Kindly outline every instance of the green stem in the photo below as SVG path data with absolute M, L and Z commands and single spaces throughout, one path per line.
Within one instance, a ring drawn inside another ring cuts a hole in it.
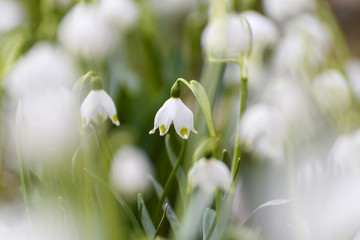
M 185 140 L 184 140 L 178 157 L 177 162 L 175 166 L 172 170 L 167 181 L 163 190 L 163 192 L 159 200 L 156 210 L 156 215 L 155 219 L 156 221 L 159 217 L 161 212 L 160 210 L 167 195 L 169 191 L 171 184 L 173 180 L 176 175 L 177 171 L 182 164 L 184 158 L 183 157 L 185 151 L 187 141 Z
M 246 108 L 247 98 L 247 84 L 248 80 L 247 71 L 247 65 L 245 61 L 242 61 L 241 67 L 241 71 L 240 100 L 240 108 L 238 122 L 237 121 L 236 137 L 234 147 L 234 151 L 232 167 L 232 175 L 234 182 L 235 180 L 236 183 L 238 170 L 240 167 L 241 151 L 242 151 L 241 147 L 240 130 L 240 122 Z

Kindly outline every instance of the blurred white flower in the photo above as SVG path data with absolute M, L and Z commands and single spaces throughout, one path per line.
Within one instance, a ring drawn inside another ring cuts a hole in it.
M 124 31 L 126 30 L 135 24 L 139 16 L 139 10 L 137 5 L 134 1 L 130 0 L 101 0 L 99 3 L 99 10 L 101 15 L 110 25 L 115 27 L 119 30 Z
M 328 69 L 326 70 L 315 78 L 312 84 L 312 91 L 315 98 L 324 112 L 333 112 L 337 113 L 340 112 L 344 112 L 350 108 L 351 104 L 351 97 L 349 89 L 347 85 L 346 79 L 344 77 L 339 71 L 335 70 Z
M 330 168 L 330 172 L 337 174 L 360 173 L 360 129 L 350 134 L 341 136 L 337 140 L 330 151 L 328 159 L 328 164 Z
M 299 222 L 302 220 L 307 233 L 307 239 L 331 240 L 344 239 L 353 239 L 352 237 L 356 234 L 360 227 L 360 209 L 359 205 L 360 199 L 360 191 L 359 189 L 360 179 L 358 174 L 345 174 L 345 175 L 329 178 L 323 178 L 320 180 L 311 182 L 308 186 L 301 186 L 301 192 L 298 193 L 300 199 L 299 204 L 300 207 Z M 306 191 L 303 191 L 305 187 Z
M 197 132 L 194 128 L 193 118 L 193 114 L 191 110 L 184 104 L 180 98 L 174 98 L 172 97 L 166 101 L 156 114 L 154 122 L 154 128 L 148 133 L 153 134 L 157 128 L 159 128 L 161 136 L 165 135 L 168 131 L 170 127 L 171 123 L 173 123 L 176 131 L 178 135 L 184 139 L 188 139 L 190 131 L 197 133 Z
M 242 13 L 241 12 L 240 17 L 245 17 L 246 19 L 249 23 L 253 37 L 253 47 L 255 48 L 259 47 L 274 46 L 277 41 L 279 37 L 279 31 L 277 27 L 274 22 L 270 19 L 255 11 L 246 11 Z
M 17 140 L 20 141 L 20 146 L 26 161 L 28 156 L 30 160 L 38 161 L 45 160 L 54 163 L 63 156 L 72 151 L 77 142 L 79 131 L 77 122 L 79 118 L 77 111 L 78 107 L 76 98 L 71 91 L 63 88 L 49 90 L 42 94 L 29 94 L 24 97 L 20 106 L 17 112 L 17 117 L 18 121 L 16 126 L 18 133 Z
M 346 74 L 350 81 L 351 86 L 351 90 L 352 90 L 358 102 L 360 102 L 360 59 L 351 59 L 347 61 L 345 67 Z
M 150 0 L 148 1 L 147 1 L 150 5 L 155 11 L 156 13 L 165 17 L 172 16 L 172 17 L 178 15 L 191 11 L 191 10 L 196 8 L 198 4 L 198 0 L 165 0 L 167 1 L 159 0 Z
M 201 38 L 201 42 L 203 50 L 209 55 L 218 58 L 232 58 L 239 59 L 242 55 L 246 55 L 250 51 L 251 45 L 251 33 L 246 23 L 242 20 L 240 16 L 235 14 L 229 14 L 221 18 L 217 18 L 213 20 L 207 25 L 202 34 Z
M 297 180 L 298 186 L 302 186 L 303 188 L 304 184 L 312 185 L 311 184 L 311 183 L 320 179 L 323 178 L 324 174 L 324 168 L 321 164 L 321 163 L 317 158 L 311 157 L 310 157 L 303 163 L 297 168 Z
M 115 36 L 103 18 L 102 18 L 97 5 L 88 3 L 79 3 L 70 10 L 60 23 L 58 31 L 58 38 L 61 43 L 68 51 L 76 56 L 89 61 L 92 60 L 104 60 L 112 51 L 116 42 Z
M 278 163 L 282 162 L 284 158 L 284 139 L 285 131 L 284 127 L 285 125 L 280 113 L 276 108 L 273 108 L 265 104 L 257 104 L 248 108 L 241 120 L 240 127 L 240 136 L 242 140 L 244 151 L 254 151 L 255 154 Z
M 301 13 L 311 10 L 315 9 L 316 5 L 316 1 L 314 0 L 263 0 L 264 9 L 266 14 L 267 15 L 274 19 L 278 21 L 284 21 Z
M 277 71 L 281 73 L 297 74 L 302 72 L 305 68 L 307 72 L 316 70 L 325 65 L 327 57 L 330 53 L 332 41 L 329 28 L 315 16 L 310 14 L 303 14 L 286 24 L 285 29 L 285 34 L 278 44 L 274 56 L 274 66 Z
M 18 26 L 24 22 L 24 10 L 22 6 L 21 6 L 19 2 L 11 0 L 0 0 L 0 36 L 5 33 L 8 32 Z
M 150 189 L 151 184 L 149 176 L 154 174 L 153 168 L 149 159 L 145 152 L 140 148 L 133 146 L 125 146 L 118 150 L 114 155 L 109 178 L 111 182 L 115 188 L 126 196 L 132 198 L 136 197 L 137 193 L 145 193 Z
M 188 180 L 192 187 L 198 187 L 208 193 L 211 193 L 215 191 L 217 187 L 221 188 L 224 190 L 229 190 L 232 180 L 230 171 L 227 165 L 223 162 L 219 160 L 212 158 L 210 159 L 202 158 L 195 162 L 191 168 L 188 173 Z
M 78 76 L 77 69 L 74 62 L 72 60 L 60 47 L 46 42 L 42 42 L 32 47 L 30 51 L 24 55 L 18 60 L 5 78 L 4 85 L 5 90 L 9 97 L 13 99 L 17 104 L 17 100 L 30 93 L 30 94 L 46 92 L 50 89 L 56 89 L 60 87 L 64 87 L 70 89 L 72 85 L 76 80 Z
M 118 126 L 120 125 L 117 115 L 116 107 L 111 97 L 103 90 L 99 89 L 100 90 L 91 90 L 89 94 L 86 97 L 81 105 L 81 112 L 82 126 L 85 127 L 89 124 L 92 119 L 96 123 L 105 121 L 109 117 L 114 124 Z

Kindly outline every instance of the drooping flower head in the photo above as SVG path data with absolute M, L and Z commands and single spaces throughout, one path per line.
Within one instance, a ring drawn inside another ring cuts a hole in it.
M 176 83 L 172 89 L 171 94 L 171 98 L 166 101 L 156 114 L 154 122 L 154 128 L 148 133 L 153 134 L 158 127 L 161 136 L 165 135 L 168 131 L 170 127 L 171 123 L 173 123 L 176 131 L 178 135 L 184 139 L 188 139 L 190 131 L 197 133 L 197 132 L 194 128 L 194 124 L 193 115 L 192 111 L 185 105 L 179 97 L 179 89 L 176 88 L 180 86 L 175 86 L 179 83 Z
M 227 167 L 225 163 L 219 160 L 212 158 L 210 159 L 202 158 L 196 162 L 188 172 L 188 180 L 192 187 L 199 187 L 206 192 L 210 192 L 210 193 L 214 192 L 217 187 L 221 188 L 225 190 L 228 190 L 231 184 L 231 176 L 229 168 Z
M 86 97 L 81 105 L 81 110 L 80 108 L 81 114 L 82 126 L 85 127 L 89 124 L 91 120 L 98 123 L 104 121 L 109 117 L 113 123 L 118 126 L 120 125 L 117 115 L 116 107 L 111 97 L 102 89 L 101 84 L 101 80 L 96 76 L 93 81 L 93 88 L 90 92 Z

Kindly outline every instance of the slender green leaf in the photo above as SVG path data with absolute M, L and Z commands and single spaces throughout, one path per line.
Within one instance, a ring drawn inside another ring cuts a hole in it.
M 195 150 L 193 156 L 193 162 L 195 162 L 200 158 L 207 155 L 212 153 L 215 148 L 216 148 L 219 141 L 219 138 L 217 137 L 208 137 L 208 138 L 201 140 L 199 145 Z
M 244 224 L 256 213 L 260 210 L 267 207 L 278 206 L 283 205 L 291 201 L 292 200 L 286 199 L 273 199 L 275 200 L 271 200 L 261 205 L 251 212 L 250 214 L 243 224 Z
M 217 233 L 216 220 L 216 213 L 213 209 L 207 208 L 206 207 L 203 217 L 203 240 L 216 240 Z
M 166 213 L 166 216 L 174 232 L 178 231 L 179 227 L 179 222 L 177 217 L 174 211 L 171 207 L 172 206 L 168 205 Z M 154 178 L 150 177 L 150 181 L 151 180 L 157 196 L 160 198 L 163 192 L 163 190 L 161 186 Z M 164 202 L 168 204 L 168 202 L 167 197 Z M 165 205 L 163 208 L 164 209 Z
M 141 193 L 138 193 L 137 200 L 138 208 L 141 213 L 141 221 L 143 226 L 146 233 L 149 237 L 150 239 L 155 235 L 156 231 L 146 207 L 146 206 L 142 197 Z M 158 239 L 160 238 L 155 238 Z M 141 208 L 141 212 L 140 210 Z
M 207 95 L 205 90 L 201 84 L 197 81 L 195 80 L 191 80 L 190 83 L 193 92 L 198 101 L 201 108 L 205 117 L 209 131 L 210 136 L 214 137 L 216 134 L 214 125 L 213 121 L 212 112 L 211 106 Z
M 160 232 L 160 231 L 165 219 L 165 214 L 166 216 L 167 209 L 169 205 L 167 202 L 164 207 L 164 211 L 161 219 L 157 229 L 156 228 L 156 232 L 153 237 L 152 240 L 155 240 L 158 236 Z
M 179 187 L 180 194 L 183 200 L 186 194 L 186 189 L 187 183 L 186 176 L 181 166 L 179 166 L 179 168 L 176 173 L 176 175 Z M 170 162 L 173 168 L 176 166 L 177 158 L 171 146 L 170 139 L 170 134 L 167 134 L 165 138 L 165 144 L 168 156 L 170 160 Z
M 109 190 L 117 201 L 118 201 L 123 208 L 126 214 L 127 214 L 135 229 L 140 232 L 141 230 L 141 228 L 138 222 L 137 221 L 135 216 L 130 208 L 125 201 L 113 188 L 108 185 L 106 181 L 105 181 L 94 173 L 88 169 L 84 168 L 83 170 L 90 176 L 99 183 L 101 184 Z

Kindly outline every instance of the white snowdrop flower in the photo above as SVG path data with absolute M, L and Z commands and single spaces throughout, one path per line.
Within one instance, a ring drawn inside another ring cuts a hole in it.
M 245 11 L 239 16 L 241 17 L 245 17 L 251 27 L 251 29 L 253 37 L 253 46 L 255 47 L 259 47 L 259 46 L 263 47 L 275 45 L 279 37 L 279 31 L 277 27 L 272 21 L 272 20 L 255 11 Z
M 285 73 L 296 74 L 304 69 L 316 71 L 326 64 L 328 54 L 330 54 L 332 41 L 330 31 L 328 27 L 315 16 L 310 14 L 303 14 L 287 24 L 285 28 L 285 35 L 278 44 L 274 56 L 274 66 L 277 71 L 281 73 Z
M 154 128 L 148 133 L 153 134 L 158 127 L 161 136 L 165 135 L 168 131 L 170 127 L 171 123 L 173 123 L 176 131 L 178 135 L 184 139 L 188 139 L 190 132 L 198 133 L 194 128 L 193 118 L 193 114 L 191 110 L 184 104 L 180 98 L 172 97 L 166 101 L 156 114 L 154 122 Z
M 350 134 L 341 136 L 337 139 L 329 153 L 328 161 L 331 172 L 335 174 L 358 173 L 360 173 L 360 157 L 359 159 L 360 153 L 360 129 Z
M 271 160 L 276 163 L 281 163 L 284 158 L 284 141 L 285 135 L 284 122 L 279 111 L 265 104 L 257 104 L 248 108 L 241 120 L 240 127 L 240 134 L 243 144 L 243 149 L 246 151 L 252 151 L 256 154 L 267 159 Z
M 264 8 L 266 15 L 267 15 L 274 19 L 278 21 L 284 21 L 301 13 L 311 10 L 315 9 L 316 5 L 316 1 L 314 0 L 263 0 Z
M 351 97 L 350 92 L 345 79 L 343 75 L 336 70 L 332 70 L 330 69 L 325 71 L 321 74 L 316 77 L 315 78 L 312 85 L 312 91 L 315 98 L 319 104 L 322 110 L 326 112 L 343 112 L 347 110 L 351 105 Z
M 349 80 L 350 80 L 351 88 L 358 102 L 360 102 L 360 59 L 351 59 L 346 62 L 345 68 L 346 74 Z
M 5 78 L 4 87 L 7 94 L 17 103 L 17 100 L 24 97 L 27 93 L 40 93 L 48 91 L 50 89 L 56 89 L 60 87 L 64 87 L 70 89 L 72 85 L 78 77 L 78 72 L 74 62 L 72 60 L 60 47 L 46 42 L 42 42 L 37 44 L 31 48 L 29 52 L 22 56 L 15 64 Z
M 221 188 L 224 190 L 229 190 L 232 181 L 231 174 L 229 169 L 225 163 L 219 160 L 212 158 L 211 159 L 201 158 L 192 166 L 188 173 L 188 180 L 192 187 L 199 187 L 206 192 L 211 193 L 215 191 L 217 187 Z
M 134 1 L 130 0 L 101 0 L 99 3 L 99 9 L 100 13 L 105 20 L 111 25 L 122 31 L 126 30 L 135 24 L 139 16 L 139 10 L 137 5 Z
M 112 184 L 115 188 L 126 196 L 132 198 L 136 197 L 137 193 L 146 193 L 149 189 L 151 185 L 149 176 L 152 176 L 154 173 L 150 160 L 144 151 L 140 148 L 133 146 L 125 146 L 118 150 L 114 155 L 109 177 Z
M 18 122 L 16 127 L 18 132 L 18 136 L 24 156 L 30 156 L 29 161 L 36 160 L 48 160 L 53 159 L 53 163 L 62 156 L 68 152 L 72 151 L 77 141 L 79 132 L 77 123 L 79 117 L 77 113 L 78 106 L 76 98 L 70 90 L 62 88 L 53 89 L 41 94 L 29 94 L 24 97 L 22 101 L 22 107 L 18 111 L 17 115 Z
M 102 18 L 97 5 L 83 3 L 79 3 L 70 10 L 60 23 L 58 31 L 58 38 L 60 42 L 68 51 L 76 56 L 89 61 L 92 60 L 104 60 L 111 52 L 116 42 L 115 36 L 113 34 L 103 18 Z
M 217 18 L 213 20 L 207 25 L 202 34 L 201 39 L 201 43 L 204 50 L 208 55 L 218 58 L 232 58 L 239 59 L 242 55 L 246 55 L 251 49 L 251 34 L 245 22 L 241 19 L 239 15 L 233 14 L 229 14 L 221 18 Z
M 90 122 L 92 120 L 97 123 L 105 121 L 109 117 L 113 123 L 117 126 L 121 125 L 120 124 L 117 115 L 116 107 L 111 97 L 102 89 L 96 89 L 91 91 L 86 97 L 81 105 L 81 110 L 80 108 L 81 113 L 82 125 L 85 128 Z
M 24 10 L 22 6 L 16 1 L 8 0 L 0 0 L 0 36 L 5 33 L 8 32 L 16 27 L 20 25 L 24 22 Z

